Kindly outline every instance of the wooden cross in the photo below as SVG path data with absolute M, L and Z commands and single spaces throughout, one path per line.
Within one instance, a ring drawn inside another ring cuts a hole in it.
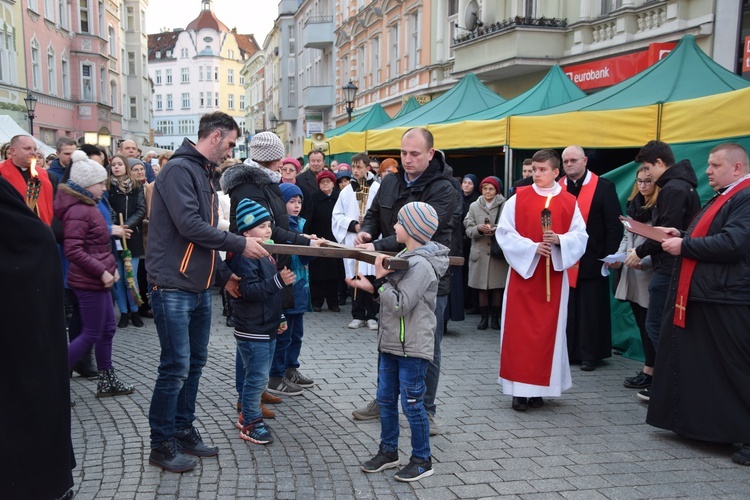
M 679 303 L 675 304 L 675 308 L 679 309 L 679 319 L 682 321 L 683 317 L 684 312 L 685 314 L 686 308 L 684 304 L 684 296 L 682 296 L 681 294 Z

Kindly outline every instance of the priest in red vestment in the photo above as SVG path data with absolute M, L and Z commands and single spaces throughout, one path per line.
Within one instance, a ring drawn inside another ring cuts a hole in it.
M 585 225 L 574 196 L 568 193 L 555 181 L 560 169 L 560 158 L 554 150 L 539 150 L 532 159 L 534 185 L 519 188 L 506 203 L 500 219 L 496 237 L 510 266 L 504 297 L 501 336 L 499 384 L 503 385 L 503 392 L 513 396 L 512 408 L 520 411 L 543 405 L 543 396 L 558 396 L 572 385 L 565 334 L 569 285 L 566 270 L 575 264 L 585 252 L 588 237 Z M 542 212 L 548 209 L 550 229 L 542 230 Z
M 24 135 L 17 135 L 12 138 L 8 150 L 8 159 L 0 164 L 0 176 L 4 177 L 21 195 L 29 208 L 47 225 L 51 225 L 53 215 L 53 187 L 46 170 L 40 167 L 35 168 L 37 147 L 33 137 Z

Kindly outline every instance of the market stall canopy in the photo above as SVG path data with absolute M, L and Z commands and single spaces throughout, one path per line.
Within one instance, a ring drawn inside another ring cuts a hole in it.
M 665 132 L 661 117 L 663 103 L 672 102 L 718 94 L 749 87 L 750 82 L 725 69 L 701 51 L 692 35 L 685 35 L 674 49 L 662 60 L 631 78 L 609 88 L 573 102 L 536 112 L 510 118 L 509 144 L 515 148 L 533 149 L 544 147 L 564 147 L 571 144 L 578 144 L 585 147 L 637 147 Z M 711 121 L 710 115 L 701 117 L 706 121 Z
M 542 80 L 529 90 L 501 104 L 480 112 L 466 115 L 450 121 L 429 126 L 429 130 L 433 133 L 436 143 L 442 149 L 498 147 L 506 144 L 506 116 L 532 112 L 574 101 L 587 96 L 565 74 L 559 66 L 555 65 L 548 72 Z
M 29 136 L 30 134 L 14 121 L 13 118 L 7 115 L 0 115 L 0 144 L 2 144 L 10 141 L 12 137 L 19 135 Z M 39 149 L 43 152 L 45 156 L 56 152 L 55 148 L 47 145 L 35 137 L 33 138 Z
M 431 124 L 445 122 L 457 117 L 485 110 L 503 103 L 504 99 L 481 83 L 474 74 L 468 73 L 451 89 L 438 97 L 407 114 L 367 133 L 367 147 L 369 151 L 395 150 L 400 148 L 400 137 L 409 127 L 424 127 Z
M 399 111 L 394 117 L 395 120 L 415 110 L 420 107 L 419 102 L 412 96 L 404 103 L 402 107 Z

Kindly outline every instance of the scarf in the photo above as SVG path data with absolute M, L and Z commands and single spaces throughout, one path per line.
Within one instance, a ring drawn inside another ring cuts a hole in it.
M 66 184 L 70 189 L 91 199 L 98 202 L 98 201 L 91 192 L 84 188 L 80 186 L 71 180 L 67 180 Z
M 134 187 L 133 179 L 129 176 L 125 176 L 122 180 L 117 179 L 116 177 L 112 177 L 110 182 L 112 186 L 119 189 L 123 194 L 130 194 Z
M 244 164 L 252 168 L 258 169 L 265 173 L 270 180 L 274 184 L 281 184 L 281 172 L 273 171 L 264 167 L 263 167 L 254 161 L 249 158 L 245 160 Z
M 637 193 L 635 197 L 627 203 L 626 210 L 626 214 L 633 219 L 642 223 L 649 223 L 652 219 L 653 204 L 651 207 L 645 207 L 646 200 L 641 193 Z

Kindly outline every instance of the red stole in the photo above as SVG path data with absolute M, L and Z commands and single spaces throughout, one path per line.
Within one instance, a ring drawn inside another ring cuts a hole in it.
M 685 328 L 685 321 L 688 303 L 689 291 L 693 273 L 698 261 L 693 259 L 683 257 L 678 281 L 678 285 L 673 320 L 673 324 L 678 327 Z M 706 207 L 701 217 L 696 224 L 694 228 L 690 233 L 691 238 L 705 237 L 715 217 L 724 204 L 728 202 L 730 198 L 744 189 L 750 186 L 750 179 L 746 179 L 733 188 L 728 194 L 717 196 L 710 205 Z
M 578 206 L 584 221 L 587 225 L 593 198 L 598 182 L 599 177 L 589 170 L 591 177 L 588 183 L 582 185 L 577 200 Z M 576 288 L 579 271 L 580 260 L 567 270 L 570 287 Z M 560 185 L 567 191 L 566 178 L 559 180 Z
M 49 179 L 48 174 L 43 168 L 37 168 L 38 178 L 41 183 L 41 189 L 34 211 L 45 224 L 51 225 L 54 213 L 53 206 L 53 194 L 52 185 Z M 0 176 L 4 177 L 21 195 L 26 203 L 27 191 L 27 184 L 18 168 L 13 163 L 11 159 L 8 159 L 0 164 Z
M 501 350 L 500 377 L 511 381 L 549 387 L 557 326 L 561 303 L 563 273 L 550 269 L 551 301 L 546 302 L 546 269 L 544 257 L 541 257 L 532 276 L 525 280 L 511 268 L 505 307 L 504 330 Z M 520 235 L 536 242 L 542 242 L 541 212 L 548 198 L 538 194 L 532 187 L 517 190 L 516 199 L 515 228 Z M 552 231 L 563 235 L 569 231 L 576 204 L 576 198 L 564 190 L 551 199 L 549 208 L 552 214 Z

